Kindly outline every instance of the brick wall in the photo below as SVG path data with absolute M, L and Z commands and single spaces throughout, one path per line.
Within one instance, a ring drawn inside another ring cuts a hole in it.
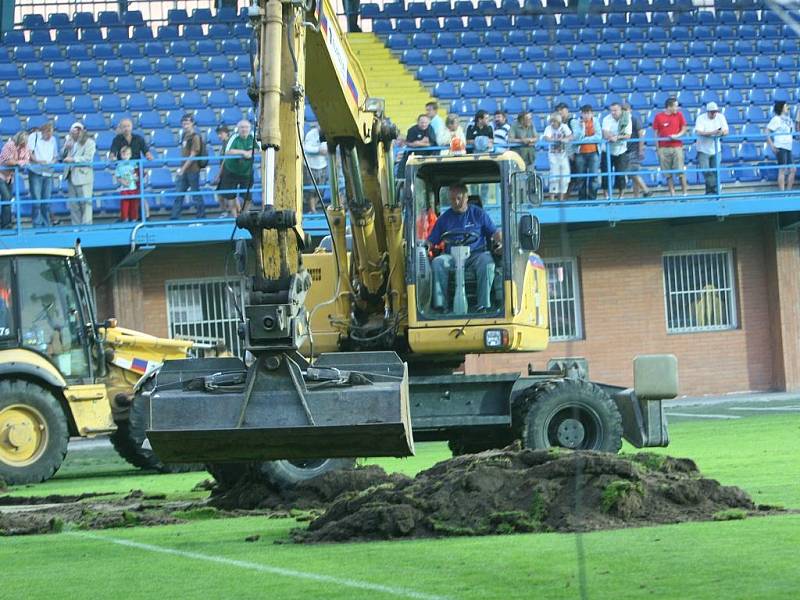
M 632 360 L 635 354 L 669 352 L 678 355 L 682 394 L 692 395 L 798 387 L 800 375 L 793 359 L 800 355 L 797 347 L 800 298 L 797 267 L 800 263 L 796 234 L 775 234 L 774 219 L 755 217 L 687 224 L 663 222 L 586 229 L 571 232 L 567 240 L 560 240 L 558 228 L 545 228 L 542 255 L 547 258 L 576 256 L 578 260 L 584 335 L 580 341 L 553 342 L 547 352 L 534 354 L 469 356 L 466 363 L 467 372 L 526 371 L 529 362 L 542 369 L 549 358 L 568 355 L 588 357 L 592 379 L 623 385 L 632 385 Z M 733 249 L 737 292 L 738 328 L 732 331 L 673 334 L 666 333 L 663 288 L 662 254 L 667 251 L 684 251 L 698 249 Z M 140 262 L 142 331 L 161 336 L 167 335 L 165 282 L 170 279 L 185 279 L 223 276 L 227 243 L 176 247 L 161 246 Z
M 571 232 L 567 240 L 560 240 L 558 228 L 545 228 L 542 252 L 544 258 L 562 257 L 566 253 L 578 258 L 583 310 L 584 340 L 554 343 L 545 353 L 496 356 L 484 355 L 467 357 L 467 372 L 484 372 L 510 368 L 526 371 L 529 362 L 542 369 L 550 357 L 583 356 L 589 359 L 591 378 L 623 385 L 632 385 L 632 360 L 636 354 L 670 352 L 678 356 L 681 393 L 690 395 L 773 389 L 780 385 L 780 378 L 773 371 L 770 308 L 766 265 L 775 260 L 774 249 L 771 253 L 764 239 L 771 230 L 759 217 L 687 224 L 663 222 L 619 225 L 613 228 L 596 228 Z M 732 331 L 667 334 L 664 303 L 662 254 L 667 251 L 682 251 L 695 249 L 733 249 L 737 289 L 738 328 Z M 798 298 L 787 295 L 780 302 L 797 302 Z

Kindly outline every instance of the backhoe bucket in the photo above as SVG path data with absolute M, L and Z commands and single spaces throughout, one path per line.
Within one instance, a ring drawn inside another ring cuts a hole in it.
M 223 462 L 377 456 L 405 457 L 414 454 L 409 411 L 407 367 L 394 352 L 344 353 L 322 354 L 311 366 L 299 354 L 263 354 L 248 368 L 236 358 L 167 361 L 162 368 L 150 398 L 151 428 L 147 433 L 154 453 L 164 462 Z

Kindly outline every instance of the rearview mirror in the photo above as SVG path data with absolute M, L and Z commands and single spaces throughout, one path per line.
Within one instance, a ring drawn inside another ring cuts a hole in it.
M 540 243 L 540 224 L 538 218 L 530 214 L 523 214 L 520 218 L 518 225 L 518 235 L 520 246 L 523 250 L 534 252 L 538 250 Z
M 528 202 L 534 206 L 541 206 L 543 199 L 543 179 L 534 170 L 529 170 L 527 173 L 527 190 Z

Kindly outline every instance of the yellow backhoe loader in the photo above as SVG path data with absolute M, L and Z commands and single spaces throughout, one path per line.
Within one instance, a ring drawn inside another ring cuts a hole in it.
M 414 155 L 407 159 L 401 179 L 394 181 L 391 145 L 398 132 L 384 114 L 384 101 L 369 95 L 365 77 L 328 0 L 260 0 L 251 6 L 253 75 L 250 90 L 257 111 L 263 188 L 260 205 L 248 207 L 237 219 L 237 226 L 250 231 L 257 267 L 250 275 L 241 334 L 254 360 L 250 365 L 236 358 L 165 362 L 150 396 L 151 426 L 148 436 L 156 453 L 166 460 L 217 463 L 216 473 L 240 469 L 236 462 L 291 459 L 299 470 L 290 479 L 315 474 L 325 468 L 315 457 L 404 456 L 413 453 L 413 440 L 448 440 L 455 452 L 475 451 L 520 439 L 529 447 L 559 446 L 617 452 L 623 436 L 639 447 L 668 444 L 661 400 L 677 394 L 677 366 L 673 355 L 640 356 L 634 363 L 635 387 L 627 390 L 588 382 L 583 359 L 565 359 L 540 372 L 469 375 L 454 372 L 468 353 L 542 351 L 548 344 L 547 277 L 542 260 L 536 254 L 540 229 L 535 214 L 542 197 L 541 179 L 513 152 L 477 152 L 460 156 Z M 333 251 L 302 254 L 303 114 L 308 94 L 327 140 L 332 182 L 342 167 L 346 191 L 343 198 L 333 185 L 327 211 Z
M 89 271 L 79 246 L 75 249 L 34 249 L 0 250 L 0 478 L 11 484 L 39 482 L 50 478 L 62 464 L 70 436 L 90 437 L 111 433 L 114 445 L 120 454 L 136 466 L 169 470 L 186 468 L 165 466 L 143 444 L 149 421 L 149 411 L 145 401 L 134 398 L 145 374 L 153 374 L 164 360 L 186 358 L 194 344 L 190 341 L 162 339 L 119 327 L 113 319 L 103 322 L 96 321 Z

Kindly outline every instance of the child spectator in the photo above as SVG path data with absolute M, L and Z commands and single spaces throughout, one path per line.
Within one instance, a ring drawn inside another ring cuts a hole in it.
M 552 200 L 558 199 L 563 201 L 567 193 L 570 181 L 570 166 L 566 143 L 573 139 L 572 133 L 568 126 L 562 122 L 559 112 L 554 112 L 549 119 L 549 123 L 544 132 L 543 139 L 549 143 L 548 154 L 550 177 L 550 182 L 549 186 Z
M 122 197 L 120 201 L 120 222 L 138 221 L 140 203 L 136 173 L 136 165 L 132 159 L 132 151 L 130 146 L 123 146 L 119 151 L 120 161 L 117 163 L 114 174 L 114 180 L 119 186 L 119 192 Z

